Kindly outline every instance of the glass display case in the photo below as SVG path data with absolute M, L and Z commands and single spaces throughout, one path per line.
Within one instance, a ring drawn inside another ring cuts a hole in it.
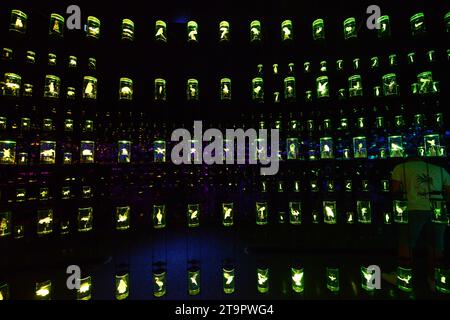
M 85 76 L 83 82 L 83 98 L 86 99 L 97 99 L 97 78 L 89 76 Z
M 281 35 L 282 41 L 286 41 L 293 40 L 293 25 L 291 20 L 284 20 L 281 24 Z
M 154 97 L 155 101 L 166 101 L 166 81 L 163 79 L 159 78 L 155 80 Z
M 68 61 L 68 67 L 72 69 L 72 68 L 76 68 L 77 66 L 77 57 L 75 56 L 69 56 Z
M 130 226 L 131 206 L 121 206 L 120 207 L 116 207 L 116 230 L 123 231 L 123 230 L 127 230 L 131 227 Z
M 49 35 L 54 36 L 62 37 L 63 35 L 64 30 L 65 26 L 65 21 L 64 17 L 58 14 L 54 13 L 52 13 L 50 17 Z
M 262 40 L 262 35 L 261 30 L 262 32 L 261 25 L 261 24 L 259 20 L 252 20 L 250 24 L 250 42 L 258 42 Z
M 424 136 L 424 140 L 425 154 L 428 157 L 432 157 L 441 156 L 440 151 L 441 148 L 440 143 L 440 138 L 438 134 L 429 134 Z
M 167 42 L 167 23 L 161 20 L 157 20 L 155 23 L 155 40 L 161 42 Z
M 448 294 L 450 293 L 450 280 L 449 282 L 450 276 L 450 269 L 438 268 L 436 268 L 434 277 L 435 281 L 435 287 L 437 291 L 441 293 Z
M 187 41 L 190 42 L 198 42 L 198 26 L 197 22 L 193 21 L 188 21 L 187 26 Z
M 223 100 L 231 100 L 231 79 L 227 78 L 222 78 L 220 81 L 220 99 Z
M 25 34 L 27 29 L 27 25 L 28 17 L 25 13 L 19 10 L 12 10 L 11 13 L 9 28 L 10 31 L 19 32 L 17 33 Z
M 153 295 L 156 297 L 163 297 L 166 293 L 167 288 L 166 287 L 166 271 L 162 269 L 158 269 L 153 271 Z
M 39 236 L 46 235 L 52 233 L 53 229 L 53 217 L 54 217 L 52 209 L 43 209 L 37 211 L 37 233 Z
M 166 206 L 164 205 L 153 205 L 152 218 L 153 223 L 153 227 L 156 229 L 161 229 L 166 227 Z
M 372 213 L 371 202 L 368 200 L 357 200 L 357 206 L 358 222 L 362 224 L 370 224 L 372 221 Z
M 295 101 L 296 97 L 296 82 L 295 77 L 289 76 L 284 79 L 284 97 L 286 101 Z
M 118 142 L 118 163 L 130 163 L 131 159 L 131 141 L 125 140 L 121 140 L 119 141 Z
M 41 141 L 40 146 L 40 163 L 45 164 L 55 164 L 56 160 L 56 141 Z
M 288 160 L 295 160 L 300 158 L 300 144 L 298 138 L 288 138 L 286 141 L 287 150 L 286 151 Z
M 121 79 L 120 77 L 119 90 L 119 100 L 132 100 L 133 98 L 133 80 L 123 77 Z
M 400 157 L 404 157 L 405 156 L 405 152 L 403 142 L 403 136 L 399 136 L 395 135 L 397 136 L 390 136 L 388 137 L 389 151 L 389 156 L 392 158 Z
M 339 269 L 337 268 L 326 267 L 326 273 L 327 281 L 326 279 L 327 289 L 330 290 L 332 292 L 339 292 L 340 288 L 339 273 Z
M 135 26 L 133 21 L 129 19 L 124 19 L 122 20 L 121 33 L 121 40 L 126 40 L 133 41 L 134 39 L 134 34 Z
M 258 267 L 257 270 L 257 289 L 259 293 L 265 293 L 269 292 L 269 268 L 265 267 Z
M 304 290 L 304 270 L 303 268 L 295 267 L 291 267 L 291 272 L 292 290 L 297 293 L 302 293 Z
M 187 100 L 190 101 L 198 101 L 199 99 L 199 89 L 198 80 L 194 79 L 188 79 L 187 81 L 186 90 Z
M 158 141 L 154 141 L 153 146 L 153 150 L 154 152 L 153 157 L 154 162 L 165 162 L 166 160 L 166 142 L 161 140 L 156 140 Z
M 313 21 L 312 25 L 313 39 L 316 40 L 324 40 L 325 38 L 325 34 L 324 23 L 323 19 L 317 19 Z
M 440 200 L 430 199 L 430 201 L 432 212 L 432 221 L 433 223 L 446 225 L 448 222 L 448 216 L 446 202 L 445 200 Z
M 321 159 L 330 159 L 334 158 L 333 141 L 334 140 L 330 137 L 323 137 L 321 138 L 320 139 L 320 149 Z
M 4 77 L 3 96 L 19 97 L 20 94 L 21 86 L 22 79 L 20 75 L 13 73 L 6 73 L 5 72 Z
M 187 209 L 187 213 L 188 227 L 192 228 L 194 227 L 198 227 L 200 224 L 200 205 L 198 204 L 188 204 Z
M 221 21 L 219 25 L 219 41 L 222 42 L 226 42 L 230 41 L 230 25 L 228 21 Z
M 78 208 L 78 231 L 81 232 L 88 232 L 92 230 L 93 228 L 93 208 L 91 207 L 87 207 L 85 208 Z
M 234 204 L 232 203 L 222 203 L 221 207 L 222 215 L 222 225 L 227 227 L 232 226 L 233 226 L 234 222 Z
M 353 144 L 354 158 L 367 158 L 367 141 L 365 136 L 359 136 L 353 138 Z
M 403 224 L 407 224 L 408 222 L 408 214 L 407 210 L 408 206 L 408 202 L 405 200 L 394 200 L 393 203 L 393 208 L 394 220 L 396 223 Z
M 347 41 L 347 39 L 356 38 L 357 36 L 356 24 L 356 20 L 354 17 L 350 17 L 350 18 L 345 19 L 343 23 L 344 35 L 344 37 Z
M 268 223 L 268 203 L 266 202 L 256 202 L 256 224 L 259 225 L 267 225 Z
M 425 18 L 424 13 L 420 12 L 410 17 L 410 21 L 411 33 L 413 36 L 417 36 L 425 33 L 426 31 Z
M 2 140 L 4 141 L 0 141 L 0 164 L 13 164 L 15 163 L 16 151 L 16 142 L 14 141 Z
M 377 20 L 378 25 L 379 23 L 379 29 L 377 29 L 377 34 L 378 38 L 390 38 L 391 33 L 390 20 L 389 16 L 387 15 L 382 15 L 384 16 L 380 16 Z
M 234 293 L 235 289 L 235 269 L 231 266 L 226 266 L 222 268 L 223 280 L 223 292 L 226 294 L 230 294 Z
M 337 210 L 336 201 L 323 201 L 323 211 L 324 223 L 329 224 L 336 224 L 337 222 Z
M 66 95 L 66 99 L 70 100 L 74 100 L 76 96 L 76 89 L 73 87 L 67 87 Z
M 81 141 L 80 148 L 80 163 L 86 164 L 93 163 L 94 163 L 95 151 L 95 143 L 94 141 L 90 141 L 84 140 L 85 141 Z
M 400 267 L 400 265 L 397 269 L 397 288 L 405 292 L 412 292 L 413 290 L 412 281 L 413 283 L 413 275 L 412 268 Z
M 52 286 L 52 284 L 50 280 L 47 281 L 36 283 L 35 288 L 35 296 L 36 300 L 51 300 Z
M 302 221 L 302 217 L 301 202 L 289 202 L 289 214 L 290 212 L 289 218 L 290 224 L 295 225 L 300 225 Z
M 5 301 L 10 299 L 9 286 L 7 283 L 0 283 L 0 301 Z
M 361 76 L 359 75 L 353 75 L 348 78 L 349 89 L 349 96 L 352 97 L 359 97 L 363 95 L 363 90 Z
M 5 237 L 11 235 L 12 231 L 12 213 L 9 211 L 5 211 L 7 212 L 0 212 L 0 237 Z
M 85 26 L 86 35 L 88 38 L 99 39 L 100 35 L 100 31 L 101 23 L 99 19 L 93 16 L 88 16 L 87 21 L 86 28 Z
M 80 286 L 78 290 L 77 288 L 77 300 L 91 300 L 92 296 L 92 277 L 90 276 L 86 276 L 88 277 L 82 278 L 80 280 Z
M 328 98 L 329 96 L 329 86 L 328 77 L 326 76 L 321 76 L 316 79 L 316 90 L 317 98 Z
M 399 94 L 399 86 L 397 82 L 396 75 L 395 73 L 391 73 L 383 75 L 382 79 L 383 91 L 384 96 L 398 96 Z
M 193 295 L 198 295 L 200 292 L 200 286 L 201 282 L 200 275 L 200 268 L 196 267 L 190 267 L 188 270 L 187 274 L 188 278 L 188 294 L 192 296 Z
M 261 77 L 257 77 L 252 80 L 252 97 L 253 101 L 258 102 L 263 102 L 264 100 L 264 83 L 262 78 Z
M 115 277 L 115 296 L 116 300 L 124 300 L 128 298 L 129 296 L 130 291 L 129 286 L 129 273 L 125 273 L 123 274 L 116 274 Z

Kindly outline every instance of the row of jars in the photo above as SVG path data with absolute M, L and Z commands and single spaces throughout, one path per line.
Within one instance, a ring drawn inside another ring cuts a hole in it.
M 28 17 L 27 14 L 19 10 L 12 10 L 9 30 L 15 32 L 26 33 Z M 427 26 L 424 13 L 420 12 L 410 17 L 410 30 L 413 37 L 427 33 Z M 53 13 L 50 16 L 49 35 L 59 37 L 64 36 L 65 22 L 65 18 L 61 15 Z M 101 34 L 101 22 L 99 18 L 92 16 L 88 16 L 85 27 L 85 31 L 86 37 L 99 39 Z M 345 40 L 358 37 L 358 32 L 357 21 L 355 17 L 349 17 L 343 21 L 342 31 Z M 390 16 L 384 15 L 375 20 L 378 27 L 376 31 L 378 38 L 390 38 L 391 34 Z M 122 20 L 121 27 L 121 39 L 133 41 L 135 37 L 135 24 L 132 20 L 127 18 Z M 260 20 L 252 20 L 249 25 L 249 34 L 251 42 L 260 42 L 263 38 L 263 28 Z M 294 26 L 292 20 L 283 20 L 280 25 L 280 35 L 282 41 L 292 41 L 294 38 Z M 321 18 L 313 21 L 311 32 L 314 40 L 325 40 L 326 36 L 325 29 L 325 21 Z M 192 20 L 187 22 L 186 27 L 186 38 L 188 42 L 198 42 L 200 35 L 200 29 L 197 22 Z M 167 23 L 162 20 L 156 20 L 154 30 L 154 37 L 156 41 L 167 42 L 168 38 L 167 31 Z M 229 21 L 220 21 L 218 28 L 219 42 L 228 42 L 231 38 L 231 27 Z M 450 11 L 444 17 L 446 32 L 450 33 Z
M 291 160 L 341 159 L 346 160 L 353 159 L 375 159 L 402 158 L 408 156 L 405 142 L 402 135 L 393 135 L 388 137 L 388 147 L 369 147 L 366 136 L 358 136 L 353 138 L 353 149 L 343 147 L 335 148 L 332 137 L 322 137 L 317 148 L 315 143 L 306 143 L 298 138 L 287 138 L 284 151 L 278 151 L 278 156 L 280 160 L 284 159 Z M 417 147 L 417 155 L 424 157 L 447 157 L 446 147 L 440 144 L 440 138 L 438 134 L 428 134 L 424 136 L 423 144 Z M 1 140 L 0 145 L 0 164 L 28 164 L 28 153 L 22 152 L 16 155 L 16 142 L 11 140 Z M 56 141 L 40 141 L 40 164 L 56 164 L 57 146 Z M 95 163 L 95 141 L 82 140 L 80 144 L 80 163 Z M 131 163 L 132 155 L 132 141 L 122 140 L 117 143 L 117 163 Z M 254 139 L 248 148 L 248 153 L 253 152 L 258 159 L 268 157 L 267 143 L 262 139 Z M 158 140 L 153 142 L 153 162 L 166 162 L 166 141 Z M 230 156 L 234 159 L 236 157 L 240 159 L 245 157 L 246 150 L 238 150 L 237 155 L 229 153 L 234 149 L 232 140 L 225 140 L 223 150 L 215 151 L 221 153 L 222 161 Z M 198 148 L 197 140 L 190 140 L 191 145 L 190 154 L 190 160 L 196 163 L 201 157 L 202 150 Z M 63 164 L 72 164 L 72 152 L 63 152 Z M 368 151 L 375 149 L 375 153 Z
M 34 86 L 29 83 L 22 84 L 22 77 L 14 73 L 5 73 L 0 86 L 2 96 L 20 97 L 18 96 L 32 97 Z M 439 81 L 434 81 L 431 70 L 417 74 L 417 82 L 411 83 L 411 95 L 437 95 L 440 91 Z M 382 76 L 382 86 L 373 86 L 373 97 L 392 96 L 399 96 L 400 92 L 396 73 L 389 73 Z M 363 96 L 362 75 L 356 74 L 348 77 L 348 89 L 340 88 L 337 92 L 338 99 L 343 99 Z M 296 79 L 293 75 L 284 78 L 284 93 L 274 92 L 272 100 L 276 104 L 283 98 L 287 101 L 295 101 L 297 97 L 297 90 Z M 59 99 L 61 91 L 61 78 L 54 75 L 46 75 L 45 79 L 43 97 L 48 98 Z M 83 77 L 82 99 L 97 99 L 98 82 L 96 77 L 87 76 Z M 320 99 L 331 97 L 329 79 L 328 75 L 323 75 L 316 78 L 315 98 Z M 132 79 L 123 77 L 119 81 L 119 89 L 118 96 L 119 100 L 132 100 L 134 91 Z M 264 87 L 264 78 L 256 77 L 252 79 L 252 101 L 265 102 Z M 199 80 L 191 78 L 186 81 L 186 99 L 190 101 L 198 101 L 200 96 L 199 91 Z M 158 78 L 154 80 L 154 101 L 166 101 L 167 97 L 166 79 Z M 220 100 L 232 100 L 232 83 L 230 78 L 221 78 L 218 86 Z M 76 87 L 67 87 L 65 94 L 66 99 L 76 99 Z M 307 89 L 304 94 L 305 101 L 313 101 L 313 91 Z

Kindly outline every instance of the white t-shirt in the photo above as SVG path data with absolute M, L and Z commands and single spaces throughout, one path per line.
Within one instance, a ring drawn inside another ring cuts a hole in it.
M 443 188 L 446 186 L 450 186 L 450 176 L 446 170 L 438 166 L 427 163 L 423 161 L 410 161 L 403 164 L 400 164 L 395 167 L 392 173 L 392 180 L 401 182 L 402 186 L 407 198 L 409 211 L 415 210 L 428 211 L 431 209 L 430 199 L 443 199 L 442 195 Z M 434 192 L 440 193 L 438 195 L 429 194 Z

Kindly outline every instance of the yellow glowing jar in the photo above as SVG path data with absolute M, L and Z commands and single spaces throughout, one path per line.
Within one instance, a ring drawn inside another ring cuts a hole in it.
M 257 270 L 257 289 L 259 293 L 265 293 L 269 292 L 269 287 L 270 289 L 269 282 L 269 268 L 265 267 L 258 267 Z
M 233 226 L 234 222 L 234 204 L 232 203 L 222 203 L 222 222 L 223 226 L 230 227 L 228 226 Z
M 124 206 L 122 207 L 116 207 L 116 230 L 121 230 L 119 231 L 128 230 L 130 226 L 130 222 L 131 208 L 130 206 Z
M 62 37 L 63 35 L 64 30 L 65 26 L 65 21 L 64 17 L 58 14 L 54 13 L 52 13 L 50 17 L 49 34 L 49 35 L 53 36 Z
M 164 205 L 154 205 L 153 208 L 152 218 L 153 222 L 153 227 L 156 229 L 161 229 L 166 227 L 166 206 Z
M 53 210 L 51 209 L 46 209 L 44 210 L 38 210 L 37 213 L 37 233 L 40 237 L 41 236 L 49 234 L 53 232 Z
M 188 269 L 188 274 L 187 272 L 188 280 L 188 294 L 191 295 L 198 295 L 200 292 L 200 269 L 197 267 L 193 267 Z
M 256 202 L 256 224 L 259 225 L 267 225 L 268 223 L 268 203 L 266 202 Z
M 128 298 L 129 296 L 130 289 L 129 288 L 129 273 L 124 273 L 126 274 L 121 274 L 115 275 L 115 298 L 118 300 L 124 300 Z
M 188 227 L 192 228 L 194 227 L 198 227 L 200 224 L 200 205 L 198 204 L 188 204 L 187 209 L 187 215 L 188 223 Z
M 91 276 L 90 276 L 80 279 L 80 286 L 78 290 L 77 291 L 77 300 L 91 300 L 92 296 L 92 280 Z
M 86 35 L 88 38 L 99 39 L 100 35 L 100 31 L 101 23 L 99 19 L 93 16 L 88 16 L 87 20 L 86 31 Z
M 50 280 L 47 281 L 38 283 L 36 283 L 35 289 L 36 287 L 35 296 L 38 301 L 39 300 L 51 300 L 52 284 Z
M 12 10 L 11 13 L 11 17 L 9 26 L 9 30 L 23 34 L 25 34 L 27 29 L 27 25 L 28 15 L 23 12 L 19 10 Z
M 302 293 L 304 290 L 304 272 L 303 268 L 298 268 L 292 267 L 291 270 L 291 276 L 292 290 L 297 293 Z
M 155 297 L 161 297 L 165 295 L 166 293 L 166 271 L 162 270 L 157 270 L 153 272 L 153 293 Z
M 93 209 L 92 207 L 89 207 L 85 208 L 79 208 L 78 211 L 78 231 L 81 232 L 88 232 L 92 230 L 93 226 Z
M 6 211 L 8 212 L 0 212 L 0 237 L 4 237 L 9 236 L 12 232 L 12 228 L 11 219 L 12 215 L 10 211 Z
M 235 289 L 235 269 L 232 267 L 228 266 L 222 268 L 223 280 L 223 289 L 224 293 L 229 294 L 230 294 L 234 293 Z
M 13 164 L 15 163 L 16 151 L 16 143 L 15 141 L 11 141 L 3 140 L 4 141 L 0 141 L 0 164 Z

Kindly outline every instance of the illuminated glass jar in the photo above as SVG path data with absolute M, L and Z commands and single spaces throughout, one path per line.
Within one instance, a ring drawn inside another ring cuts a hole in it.
M 87 20 L 86 31 L 86 36 L 90 38 L 99 39 L 100 35 L 100 28 L 101 24 L 99 19 L 93 16 L 88 16 Z
M 32 97 L 33 95 L 33 85 L 31 84 L 25 83 L 23 86 L 23 97 Z
M 189 42 L 193 42 L 197 43 L 198 41 L 198 26 L 197 22 L 193 21 L 188 21 L 187 26 L 187 41 Z
M 361 266 L 360 270 L 361 280 L 361 286 L 364 290 L 369 291 L 373 291 L 376 289 L 375 286 L 371 285 L 373 284 L 373 279 L 375 270 L 369 270 L 369 268 L 365 266 Z
M 122 20 L 121 33 L 121 38 L 122 40 L 126 40 L 133 41 L 134 39 L 134 34 L 135 26 L 133 21 L 129 19 L 124 19 Z
M 362 96 L 363 94 L 363 90 L 361 76 L 359 75 L 353 75 L 348 78 L 349 90 L 349 96 L 352 97 Z
M 130 226 L 131 207 L 129 206 L 124 206 L 122 207 L 116 207 L 116 230 L 122 231 L 124 230 L 128 230 Z
M 119 100 L 132 100 L 133 98 L 133 80 L 123 77 L 121 79 L 120 77 L 119 90 Z
M 379 86 L 374 86 L 373 89 L 373 96 L 377 98 L 381 96 L 381 87 Z
M 311 66 L 310 62 L 306 61 L 308 62 L 304 62 L 303 67 L 304 73 L 309 73 L 311 70 Z
M 83 82 L 83 98 L 86 99 L 97 99 L 97 78 L 89 76 L 85 76 Z
M 13 50 L 9 48 L 3 48 L 2 51 L 2 57 L 1 55 L 2 60 L 12 60 L 13 54 Z
M 8 300 L 10 299 L 9 286 L 8 284 L 4 283 L 0 283 L 0 300 Z
M 257 289 L 259 293 L 265 293 L 269 292 L 269 268 L 265 267 L 258 267 L 257 270 Z
M 0 237 L 4 237 L 9 236 L 12 232 L 12 226 L 11 219 L 12 215 L 10 211 L 6 211 L 8 212 L 0 212 Z
M 419 94 L 419 87 L 418 83 L 412 83 L 411 86 L 411 93 L 412 95 L 416 95 Z
M 36 283 L 35 288 L 35 296 L 36 300 L 51 300 L 52 284 L 50 280 L 42 282 L 39 283 Z
M 279 213 L 278 211 L 278 223 L 281 224 L 285 224 L 286 220 L 286 213 L 284 211 L 280 211 Z
M 82 197 L 83 199 L 87 199 L 92 198 L 93 194 L 92 189 L 90 186 L 83 186 L 82 189 Z
M 427 58 L 428 62 L 432 63 L 435 62 L 436 58 L 435 57 L 435 50 L 431 50 L 427 52 Z
M 400 157 L 404 157 L 405 155 L 403 143 L 403 137 L 401 136 L 395 135 L 397 136 L 390 136 L 388 137 L 389 151 L 389 155 L 391 158 Z
M 53 210 L 51 209 L 45 209 L 43 210 L 38 210 L 37 213 L 37 234 L 40 236 L 52 233 L 53 229 Z
M 44 118 L 46 119 L 43 119 L 42 130 L 45 131 L 53 131 L 54 129 L 54 124 L 53 119 L 48 118 Z
M 349 211 L 347 212 L 346 213 L 346 220 L 348 224 L 354 224 L 355 220 L 354 216 L 354 212 Z
M 154 97 L 155 101 L 166 101 L 166 81 L 163 79 L 157 78 L 159 79 L 155 79 Z
M 383 215 L 383 220 L 384 224 L 388 225 L 392 224 L 392 213 L 390 212 L 384 212 Z
M 286 101 L 294 101 L 296 98 L 296 84 L 295 77 L 289 76 L 291 77 L 286 77 L 284 80 L 284 96 Z
M 415 62 L 415 56 L 416 56 L 415 52 L 411 52 L 407 54 L 407 60 L 408 64 L 414 64 Z
M 436 268 L 435 271 L 435 286 L 437 291 L 441 293 L 448 294 L 450 293 L 450 269 Z
M 320 62 L 320 72 L 326 72 L 327 70 L 327 62 L 324 60 Z
M 68 165 L 72 164 L 72 153 L 68 152 L 65 152 L 63 156 L 63 163 L 64 165 Z
M 126 140 L 120 140 L 122 141 L 118 141 L 118 163 L 130 163 L 131 159 L 131 142 Z
M 347 39 L 355 38 L 357 37 L 356 22 L 355 18 L 353 17 L 351 17 L 344 20 L 343 25 L 344 33 L 344 37 L 347 41 Z
M 286 41 L 293 40 L 293 25 L 291 20 L 284 20 L 281 24 L 281 35 L 282 41 Z
M 77 66 L 77 57 L 75 56 L 69 56 L 68 63 L 68 67 L 71 68 L 76 68 Z
M 71 188 L 68 186 L 64 186 L 63 188 L 62 186 L 61 194 L 61 198 L 64 199 L 70 199 L 71 195 Z
M 362 136 L 358 137 L 354 137 L 353 139 L 353 142 L 354 158 L 367 158 L 367 144 L 366 137 Z
M 4 84 L 3 95 L 7 96 L 11 96 L 18 97 L 20 94 L 21 84 L 21 80 L 22 82 L 21 76 L 18 75 L 13 73 L 5 73 L 4 76 Z
M 50 17 L 49 35 L 54 36 L 62 37 L 63 35 L 65 25 L 65 21 L 64 17 L 58 14 L 52 13 Z
M 371 202 L 367 200 L 358 200 L 357 202 L 357 206 L 358 222 L 364 224 L 370 224 L 372 220 L 372 215 Z
M 18 159 L 17 163 L 20 165 L 27 165 L 28 163 L 28 154 L 23 152 L 22 152 L 18 154 Z
M 190 101 L 198 101 L 199 99 L 199 89 L 198 80 L 194 79 L 188 79 L 187 81 L 186 90 L 187 100 Z
M 95 143 L 92 141 L 81 141 L 80 154 L 80 163 L 94 163 L 95 149 Z
M 330 159 L 334 158 L 333 149 L 333 139 L 330 137 L 323 137 L 321 138 L 320 139 L 320 149 L 321 159 Z
M 158 269 L 158 270 L 153 271 L 153 295 L 156 297 L 161 297 L 165 295 L 166 293 L 166 271 L 162 269 Z
M 78 290 L 77 288 L 77 300 L 90 300 L 92 297 L 92 280 L 91 276 L 90 276 L 80 279 L 80 286 Z
M 390 19 L 388 15 L 383 15 L 378 18 L 377 23 L 379 23 L 380 27 L 377 31 L 377 34 L 378 38 L 389 38 L 391 34 Z
M 383 92 L 385 96 L 398 96 L 399 94 L 399 86 L 397 83 L 396 74 L 394 73 L 390 73 L 385 75 L 382 77 L 383 88 Z
M 65 235 L 69 234 L 70 230 L 69 228 L 70 224 L 70 221 L 68 220 L 64 220 L 66 221 L 60 221 L 60 233 L 61 235 Z
M 432 216 L 432 222 L 438 224 L 447 224 L 448 220 L 448 216 L 446 204 L 446 201 L 442 200 L 440 200 L 430 199 L 431 207 L 433 215 Z
M 192 267 L 190 268 L 189 268 L 187 273 L 188 279 L 188 294 L 191 295 L 198 295 L 200 292 L 200 286 L 201 282 L 200 275 L 200 269 L 197 267 Z
M 370 67 L 371 69 L 375 69 L 379 67 L 379 58 L 376 56 L 372 57 L 371 56 L 370 63 Z
M 433 85 L 432 72 L 430 71 L 426 71 L 419 74 L 418 73 L 417 80 L 419 94 L 428 94 L 433 92 Z
M 336 201 L 323 201 L 323 207 L 324 219 L 324 223 L 329 224 L 336 224 L 337 222 L 337 214 Z
M 413 290 L 412 282 L 413 278 L 413 273 L 411 268 L 399 267 L 397 269 L 397 288 L 405 292 L 412 292 Z
M 155 40 L 161 42 L 167 42 L 167 23 L 161 20 L 157 20 L 155 23 Z
M 298 138 L 289 138 L 286 140 L 287 152 L 287 158 L 288 160 L 292 160 L 299 159 L 300 155 L 300 146 Z
M 81 232 L 88 232 L 92 230 L 93 226 L 93 208 L 91 207 L 87 207 L 85 208 L 78 208 L 78 231 Z
M 188 223 L 188 227 L 192 228 L 194 227 L 198 227 L 200 224 L 200 205 L 198 204 L 188 204 L 187 209 L 187 215 Z
M 340 59 L 336 61 L 336 70 L 338 71 L 342 71 L 344 67 L 344 61 L 341 59 Z
M 96 62 L 96 58 L 90 57 L 88 59 L 88 69 L 94 71 L 96 70 L 97 63 Z
M 52 75 L 46 75 L 45 80 L 44 93 L 44 97 L 49 98 L 59 98 L 60 90 L 60 78 L 56 76 Z
M 24 236 L 24 232 L 25 230 L 23 225 L 16 225 L 15 224 L 13 233 L 14 235 L 14 239 L 22 239 Z
M 26 62 L 32 64 L 34 64 L 36 60 L 36 53 L 33 51 L 27 51 L 26 54 Z
M 222 78 L 220 81 L 220 99 L 223 100 L 231 100 L 231 79 L 227 78 Z
M 384 192 L 389 192 L 390 190 L 390 185 L 389 180 L 387 180 L 383 179 L 382 181 L 381 179 L 381 191 Z
M 354 71 L 359 70 L 360 66 L 360 58 L 357 58 L 353 59 L 353 69 L 356 70 Z
M 404 200 L 394 200 L 393 202 L 393 206 L 394 220 L 396 223 L 403 224 L 407 224 L 408 222 L 408 211 L 407 213 L 408 206 L 408 202 Z
M 425 155 L 428 157 L 434 157 L 439 156 L 439 152 L 441 147 L 440 144 L 440 138 L 438 134 L 429 134 L 424 136 Z
M 257 67 L 257 74 L 258 76 L 262 76 L 263 74 L 263 66 L 262 64 L 258 64 Z
M 316 40 L 324 40 L 325 38 L 325 34 L 324 23 L 323 19 L 317 19 L 313 21 L 312 25 L 313 39 Z
M 291 276 L 292 286 L 292 290 L 297 293 L 302 293 L 304 290 L 304 272 L 303 268 L 293 267 L 291 267 Z
M 165 228 L 166 226 L 166 206 L 164 205 L 153 205 L 152 219 L 154 228 L 157 229 Z
M 0 164 L 13 164 L 15 163 L 16 151 L 16 143 L 17 142 L 13 141 L 3 140 L 5 141 L 0 141 Z
M 234 204 L 232 203 L 222 203 L 222 209 L 221 207 L 222 215 L 222 225 L 227 227 L 232 226 L 233 226 L 234 222 Z
M 41 141 L 40 146 L 40 163 L 45 164 L 55 164 L 56 156 L 56 142 L 54 141 Z
M 234 293 L 235 289 L 235 270 L 232 266 L 227 266 L 222 268 L 223 280 L 223 289 L 224 293 L 229 294 L 230 294 Z
M 221 21 L 219 25 L 219 41 L 222 42 L 226 42 L 230 41 L 230 26 L 229 22 L 225 21 Z
M 67 87 L 66 98 L 69 100 L 74 100 L 76 96 L 76 91 L 74 87 Z
M 129 273 L 124 273 L 126 274 L 121 274 L 115 275 L 115 296 L 116 300 L 124 300 L 128 298 L 129 296 L 130 291 L 129 286 Z
M 410 18 L 410 22 L 411 32 L 413 36 L 417 36 L 426 32 L 425 17 L 423 13 L 417 13 Z
M 44 188 L 40 188 L 39 195 L 39 200 L 48 200 L 49 198 L 49 189 L 46 187 L 42 187 Z
M 158 141 L 154 141 L 153 145 L 154 153 L 154 162 L 165 162 L 166 160 L 166 142 L 161 140 L 156 140 Z
M 264 83 L 262 78 L 258 77 L 257 77 L 252 80 L 252 97 L 253 101 L 258 102 L 263 102 L 264 100 Z
M 267 202 L 256 202 L 256 224 L 259 225 L 267 225 L 268 221 L 268 206 Z
M 316 90 L 317 98 L 325 98 L 329 97 L 329 86 L 328 77 L 326 76 L 321 76 L 316 79 Z
M 332 292 L 337 292 L 340 290 L 339 273 L 339 269 L 337 268 L 333 268 L 327 267 L 326 270 L 327 282 L 326 280 L 327 285 L 327 289 L 331 291 Z
M 250 42 L 257 42 L 261 41 L 262 37 L 261 30 L 261 25 L 260 21 L 256 20 L 252 20 L 250 24 Z
M 27 29 L 27 25 L 28 15 L 23 12 L 19 10 L 12 10 L 11 13 L 11 17 L 10 21 L 9 28 L 10 31 L 14 31 L 23 34 L 25 34 Z
M 395 54 L 391 54 L 391 56 L 390 54 L 388 58 L 389 62 L 389 66 L 392 67 L 397 66 L 397 55 Z
M 302 217 L 301 202 L 289 202 L 289 218 L 290 224 L 295 225 L 300 225 L 302 221 Z

